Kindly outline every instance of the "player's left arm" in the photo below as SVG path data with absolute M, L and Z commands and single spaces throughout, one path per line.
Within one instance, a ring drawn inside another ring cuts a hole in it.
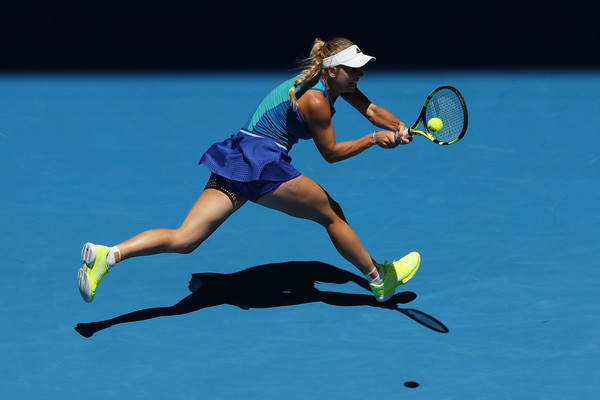
M 398 134 L 398 140 L 402 139 L 402 143 L 406 143 L 410 142 L 411 138 L 404 138 L 400 133 L 406 129 L 406 125 L 385 108 L 378 106 L 372 102 L 358 89 L 350 93 L 345 93 L 340 96 L 364 116 L 374 125 L 382 129 L 390 131 Z

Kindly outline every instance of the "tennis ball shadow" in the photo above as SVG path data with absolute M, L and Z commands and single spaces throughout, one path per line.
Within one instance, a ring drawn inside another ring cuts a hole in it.
M 349 307 L 354 306 L 368 306 L 399 311 L 410 318 L 433 330 L 444 333 L 448 332 L 447 328 L 439 321 L 417 310 L 399 308 L 397 304 L 406 304 L 416 299 L 417 295 L 409 291 L 396 294 L 386 302 L 378 302 L 372 294 L 366 279 L 347 271 L 322 262 L 312 261 L 304 262 L 292 261 L 256 266 L 230 274 L 216 273 L 194 273 L 189 284 L 190 294 L 173 306 L 150 308 L 136 311 L 107 320 L 88 323 L 80 323 L 74 328 L 78 333 L 88 338 L 99 331 L 119 324 L 128 323 L 166 316 L 181 315 L 220 305 L 232 305 L 244 310 L 255 308 L 269 308 L 321 302 L 329 305 Z M 363 288 L 369 294 L 354 294 L 319 290 L 316 286 L 320 283 L 345 284 L 352 282 Z

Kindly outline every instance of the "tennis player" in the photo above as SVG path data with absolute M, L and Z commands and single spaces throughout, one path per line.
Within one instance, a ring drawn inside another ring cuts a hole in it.
M 420 254 L 413 252 L 396 261 L 379 264 L 373 260 L 347 222 L 341 208 L 321 186 L 292 167 L 289 151 L 300 139 L 313 140 L 320 153 L 327 162 L 334 163 L 354 156 L 374 146 L 391 149 L 411 141 L 400 134 L 406 125 L 388 111 L 372 103 L 356 86 L 363 75 L 362 67 L 376 58 L 365 54 L 352 42 L 341 37 L 326 42 L 316 39 L 302 71 L 295 77 L 286 81 L 267 94 L 242 130 L 222 142 L 214 144 L 205 152 L 200 161 L 211 173 L 208 183 L 178 229 L 150 229 L 113 247 L 85 243 L 82 252 L 83 265 L 78 271 L 78 285 L 82 296 L 88 303 L 94 299 L 98 283 L 115 264 L 128 258 L 163 253 L 191 253 L 230 216 L 248 201 L 297 217 L 314 221 L 324 227 L 338 252 L 365 275 L 377 300 L 385 301 L 393 295 L 396 287 L 409 281 L 415 275 L 420 263 Z M 335 102 L 341 97 L 379 129 L 353 140 L 337 142 L 332 120 L 335 110 Z

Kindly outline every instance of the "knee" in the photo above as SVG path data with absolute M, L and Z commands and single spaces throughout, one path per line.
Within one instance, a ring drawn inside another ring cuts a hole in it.
M 195 250 L 202 244 L 203 240 L 195 237 L 192 235 L 180 229 L 174 231 L 173 239 L 171 245 L 172 251 L 177 253 L 184 254 L 190 254 Z
M 341 207 L 339 203 L 334 200 L 329 196 L 328 197 L 329 203 L 331 208 L 337 217 L 338 217 L 345 222 L 347 222 L 345 216 Z
M 319 224 L 327 228 L 337 224 L 347 224 L 347 222 L 341 207 L 338 202 L 333 201 L 330 197 L 329 202 L 329 207 L 326 207 L 316 220 Z
M 196 250 L 200 245 L 200 243 L 191 243 L 187 244 L 181 245 L 176 248 L 176 252 L 180 254 L 189 254 Z

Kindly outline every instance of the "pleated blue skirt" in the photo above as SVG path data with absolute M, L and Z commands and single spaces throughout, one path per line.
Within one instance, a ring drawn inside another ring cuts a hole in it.
M 275 140 L 243 130 L 223 141 L 212 145 L 204 154 L 199 163 L 206 166 L 213 174 L 215 181 L 227 189 L 245 196 L 251 201 L 255 201 L 262 196 L 276 189 L 281 183 L 296 178 L 302 174 L 291 165 L 291 159 L 286 148 Z

